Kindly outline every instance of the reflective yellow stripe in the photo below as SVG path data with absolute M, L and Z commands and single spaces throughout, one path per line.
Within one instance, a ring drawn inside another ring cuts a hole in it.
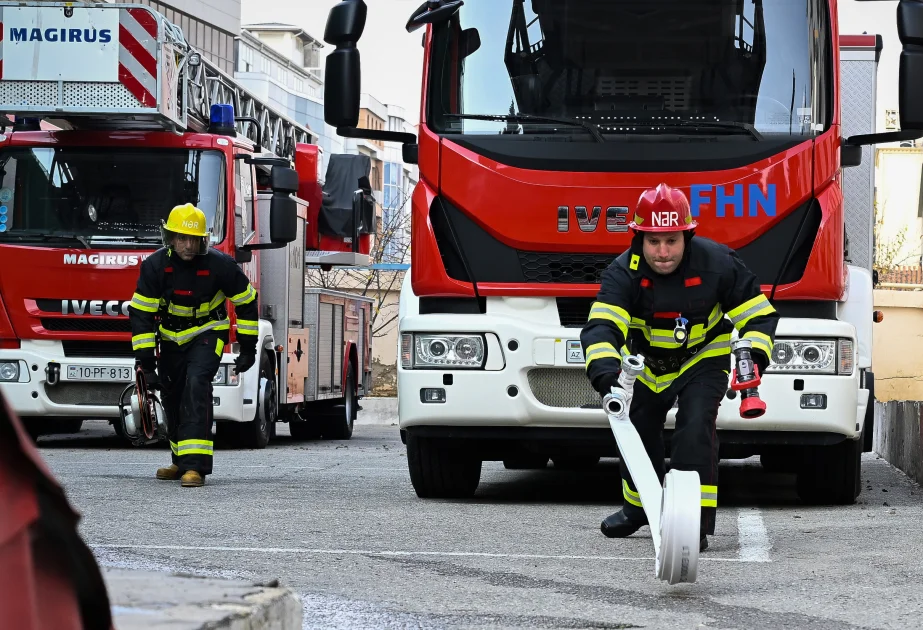
M 183 317 L 193 317 L 193 311 L 192 307 L 182 306 L 171 303 L 168 308 L 168 312 L 175 315 Z
M 647 365 L 642 373 L 638 375 L 638 380 L 657 394 L 666 389 L 682 374 L 703 359 L 730 354 L 730 333 L 716 336 L 711 342 L 699 349 L 697 353 L 685 362 L 678 371 L 656 377 Z
M 757 331 L 749 331 L 742 336 L 742 339 L 747 339 L 751 341 L 754 349 L 758 349 L 763 351 L 767 357 L 771 357 L 773 343 L 770 337 L 764 333 Z
M 149 298 L 138 293 L 134 293 L 131 301 L 129 305 L 141 311 L 150 312 L 157 312 L 160 302 L 157 298 Z
M 717 507 L 717 486 L 711 485 L 701 485 L 701 507 Z
M 177 454 L 177 449 L 178 447 L 176 443 L 172 441 L 170 441 L 171 450 L 173 454 Z
M 245 304 L 251 302 L 256 296 L 255 290 L 249 283 L 246 290 L 234 296 L 230 297 L 231 302 L 236 306 Z
M 216 348 L 216 355 L 221 356 L 223 351 L 224 345 L 225 345 L 223 340 L 219 338 L 217 341 Z
M 689 339 L 689 346 L 692 346 L 703 341 L 709 331 L 713 328 L 725 317 L 720 305 L 716 305 L 711 312 L 705 325 L 699 324 L 695 324 L 691 329 Z
M 213 441 L 196 439 L 192 439 L 188 440 L 182 440 L 177 443 L 176 454 L 179 456 L 195 454 L 213 455 Z
M 588 346 L 585 357 L 585 364 L 588 369 L 593 360 L 604 358 L 610 358 L 621 359 L 621 355 L 616 350 L 613 345 L 607 342 L 601 342 Z
M 237 319 L 237 330 L 238 334 L 254 335 L 258 335 L 258 322 L 254 320 L 249 320 Z
M 628 328 L 631 318 L 627 311 L 617 306 L 595 301 L 590 308 L 589 320 L 600 319 L 613 322 L 621 332 L 623 336 L 627 338 L 628 332 Z
M 728 317 L 739 332 L 751 319 L 759 316 L 771 314 L 776 312 L 774 308 L 769 302 L 765 295 L 761 294 L 728 312 Z
M 132 349 L 137 350 L 145 348 L 153 348 L 156 346 L 155 335 L 154 333 L 144 333 L 132 336 Z
M 196 317 L 202 317 L 207 316 L 210 312 L 223 304 L 227 298 L 222 291 L 219 291 L 210 302 L 203 303 L 197 308 L 195 313 Z
M 637 492 L 631 490 L 627 482 L 627 480 L 623 479 L 623 496 L 626 501 L 638 507 L 643 507 L 640 496 Z
M 227 330 L 231 327 L 228 319 L 209 322 L 200 326 L 190 328 L 176 332 L 167 330 L 161 325 L 160 330 L 162 337 L 179 345 L 185 344 L 190 341 L 198 335 L 209 330 Z

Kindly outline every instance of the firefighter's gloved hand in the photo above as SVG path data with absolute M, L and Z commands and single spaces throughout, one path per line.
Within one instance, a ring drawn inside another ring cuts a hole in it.
M 617 387 L 622 388 L 618 381 L 619 373 L 617 372 L 612 372 L 610 373 L 606 373 L 598 377 L 594 384 L 594 388 L 601 396 L 605 396 L 611 392 L 612 387 Z
M 242 349 L 241 352 L 235 361 L 235 368 L 234 372 L 238 375 L 248 370 L 254 365 L 256 360 L 255 349 Z
M 758 369 L 758 374 L 761 379 L 764 375 L 769 363 L 765 356 L 762 352 L 754 352 L 751 354 L 753 362 Z
M 156 371 L 157 363 L 157 359 L 152 357 L 150 358 L 141 359 L 136 363 L 141 367 L 146 385 L 151 388 L 158 387 L 160 386 L 160 378 Z

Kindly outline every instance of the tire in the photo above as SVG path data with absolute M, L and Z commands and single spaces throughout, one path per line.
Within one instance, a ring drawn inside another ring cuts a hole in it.
M 261 353 L 259 361 L 259 382 L 257 394 L 257 406 L 253 420 L 245 423 L 226 423 L 228 428 L 233 427 L 232 431 L 241 447 L 248 449 L 264 449 L 269 442 L 274 424 L 278 416 L 278 401 L 276 392 L 275 379 L 271 367 L 271 361 L 267 353 Z M 261 391 L 261 386 L 263 378 L 267 379 L 266 401 L 262 400 Z M 264 405 L 268 406 L 265 420 L 261 419 L 261 409 Z
M 354 361 L 350 358 L 347 369 L 343 404 L 334 406 L 330 412 L 324 415 L 322 432 L 325 439 L 340 440 L 347 440 L 351 438 L 358 410 L 355 380 L 356 369 Z
M 848 439 L 835 445 L 807 449 L 797 477 L 797 489 L 799 497 L 806 503 L 815 504 L 849 505 L 854 503 L 861 492 L 861 460 L 863 449 L 862 439 L 852 440 Z
M 409 433 L 407 437 L 407 455 L 410 479 L 418 498 L 469 498 L 473 496 L 479 484 L 482 465 L 482 461 L 460 449 L 450 447 L 444 442 L 430 438 L 422 438 Z

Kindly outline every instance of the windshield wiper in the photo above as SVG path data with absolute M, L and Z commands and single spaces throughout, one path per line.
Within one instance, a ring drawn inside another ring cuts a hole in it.
M 723 129 L 737 132 L 741 131 L 747 133 L 757 140 L 764 140 L 763 136 L 752 124 L 734 121 L 692 120 L 633 120 L 629 122 L 619 123 L 629 127 L 634 126 L 657 127 L 664 129 L 690 129 L 694 128 L 699 130 L 712 129 Z
M 686 127 L 708 127 L 718 129 L 725 129 L 732 130 L 737 129 L 746 131 L 756 139 L 762 141 L 764 138 L 760 132 L 751 124 L 737 121 L 711 121 L 705 120 L 703 121 L 681 121 L 671 124 Z
M 76 241 L 83 245 L 84 248 L 89 249 L 91 248 L 86 236 L 75 234 L 59 234 L 33 233 L 26 232 L 22 233 L 6 233 L 6 236 L 17 238 L 22 241 L 42 242 L 46 242 L 54 240 L 65 240 Z
M 606 141 L 596 125 L 581 120 L 564 117 L 543 116 L 527 114 L 512 114 L 500 115 L 478 114 L 457 114 L 451 113 L 444 116 L 448 118 L 452 118 L 482 120 L 501 122 L 537 122 L 556 123 L 583 128 L 591 134 L 595 141 L 601 143 Z

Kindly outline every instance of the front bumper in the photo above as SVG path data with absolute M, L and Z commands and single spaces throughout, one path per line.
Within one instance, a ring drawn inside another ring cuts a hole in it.
M 16 362 L 19 366 L 19 378 L 16 382 L 0 381 L 0 388 L 6 401 L 19 416 L 25 418 L 43 417 L 66 418 L 119 418 L 118 401 L 121 394 L 133 381 L 135 358 L 121 357 L 66 357 L 60 341 L 23 340 L 19 349 L 0 349 L 0 362 Z M 214 419 L 241 421 L 249 410 L 252 419 L 256 404 L 244 405 L 244 387 L 217 385 L 213 387 Z M 68 366 L 119 368 L 114 379 L 83 381 L 68 379 Z M 55 384 L 49 383 L 49 365 L 56 365 L 60 376 Z M 233 362 L 234 355 L 225 355 L 222 363 Z
M 406 316 L 401 323 L 401 331 L 491 331 L 498 338 L 492 346 L 503 355 L 489 362 L 499 367 L 493 370 L 427 370 L 398 368 L 398 411 L 400 428 L 427 427 L 504 427 L 572 429 L 608 429 L 608 421 L 600 406 L 600 399 L 588 382 L 582 361 L 568 362 L 568 341 L 579 340 L 580 329 L 543 326 L 524 319 L 489 315 Z M 869 392 L 860 388 L 860 374 L 855 368 L 851 375 L 793 374 L 771 373 L 763 376 L 759 392 L 767 407 L 766 413 L 758 419 L 744 419 L 739 416 L 740 398 L 724 399 L 720 405 L 717 426 L 720 433 L 765 432 L 779 435 L 788 433 L 827 434 L 855 439 L 860 435 Z M 802 409 L 802 397 L 809 394 L 825 394 L 826 409 Z M 445 403 L 422 402 L 421 391 L 424 387 L 445 389 Z M 779 336 L 792 335 L 799 327 L 796 319 L 780 325 Z M 668 413 L 666 428 L 671 430 L 675 423 L 675 408 Z M 514 339 L 518 347 L 512 352 L 508 343 Z

